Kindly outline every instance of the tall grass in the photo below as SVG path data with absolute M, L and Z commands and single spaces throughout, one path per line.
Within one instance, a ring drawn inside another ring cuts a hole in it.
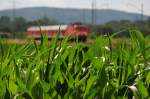
M 22 46 L 14 45 L 7 45 L 2 40 L 0 46 L 0 98 L 3 99 L 39 99 L 62 98 L 71 98 L 75 99 L 81 98 L 109 99 L 113 99 L 120 98 L 126 99 L 130 98 L 141 99 L 145 99 L 149 98 L 150 92 L 150 49 L 149 38 L 145 38 L 139 31 L 134 30 L 130 30 L 130 41 L 128 42 L 124 41 L 120 42 L 113 48 L 111 43 L 113 39 L 112 36 L 106 37 L 101 36 L 96 39 L 94 44 L 88 46 L 81 44 L 77 41 L 74 45 L 71 46 L 67 43 L 68 39 L 66 38 L 62 41 L 58 43 L 58 36 L 51 41 L 49 45 L 47 36 L 42 37 L 40 45 L 33 41 Z

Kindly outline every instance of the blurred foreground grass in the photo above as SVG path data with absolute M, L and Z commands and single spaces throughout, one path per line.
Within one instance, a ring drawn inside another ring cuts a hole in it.
M 130 38 L 126 39 L 119 39 L 115 41 L 112 36 L 107 37 L 101 36 L 94 41 L 84 44 L 77 41 L 72 44 L 68 43 L 68 39 L 66 38 L 61 41 L 58 40 L 58 36 L 49 43 L 46 36 L 42 37 L 41 41 L 38 43 L 35 41 L 24 41 L 27 43 L 16 44 L 11 41 L 9 42 L 1 39 L 0 46 L 0 99 L 39 99 L 62 98 L 68 98 L 77 99 L 81 98 L 108 99 L 117 99 L 115 98 L 124 99 L 133 99 L 131 98 L 140 99 L 145 99 L 149 98 L 150 92 L 150 50 L 149 37 L 144 37 L 141 32 L 134 30 L 130 30 Z

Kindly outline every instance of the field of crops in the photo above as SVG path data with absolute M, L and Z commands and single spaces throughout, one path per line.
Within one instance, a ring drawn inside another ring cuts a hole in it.
M 23 45 L 12 44 L 8 44 L 3 40 L 1 40 L 0 47 L 0 99 L 51 99 L 49 98 L 59 99 L 63 98 L 68 99 L 104 99 L 148 99 L 150 94 L 150 48 L 149 37 L 145 37 L 138 31 L 134 30 L 130 30 L 130 37 L 129 41 L 121 40 L 115 46 L 112 44 L 113 36 L 106 37 L 102 36 L 98 37 L 93 44 L 86 45 L 77 41 L 71 45 L 67 44 L 68 40 L 66 37 L 62 42 L 58 41 L 58 37 L 54 38 L 49 45 L 46 35 L 43 37 L 40 44 L 38 44 L 34 41 Z

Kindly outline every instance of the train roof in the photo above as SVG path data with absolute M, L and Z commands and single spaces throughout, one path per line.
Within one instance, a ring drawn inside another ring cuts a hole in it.
M 32 26 L 27 29 L 27 31 L 41 31 L 39 30 L 44 31 L 48 31 L 49 30 L 56 31 L 61 30 L 59 31 L 65 30 L 67 30 L 65 29 L 69 26 L 67 25 L 49 25 L 47 26 Z

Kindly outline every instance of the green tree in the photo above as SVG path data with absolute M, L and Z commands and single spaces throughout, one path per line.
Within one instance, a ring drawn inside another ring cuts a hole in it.
M 1 16 L 0 19 L 0 31 L 3 32 L 11 32 L 11 21 L 9 17 L 7 16 Z
M 15 27 L 15 32 L 24 32 L 26 28 L 27 24 L 26 26 L 26 20 L 22 17 L 16 17 L 13 22 L 13 23 Z
M 104 35 L 108 33 L 111 34 L 114 32 L 112 27 L 104 25 L 105 26 L 99 26 L 98 29 L 98 35 Z
M 150 18 L 149 16 L 148 20 L 149 28 L 150 26 Z
M 23 36 L 23 32 L 25 32 L 27 27 L 27 21 L 22 17 L 17 17 L 13 20 L 12 24 L 13 28 L 12 26 L 13 30 L 14 33 L 15 31 L 14 36 L 17 37 L 22 37 Z
M 35 25 L 37 26 L 38 25 L 51 25 L 58 24 L 58 22 L 53 19 L 50 19 L 46 16 L 45 16 L 41 19 L 28 22 L 29 27 L 30 26 Z

